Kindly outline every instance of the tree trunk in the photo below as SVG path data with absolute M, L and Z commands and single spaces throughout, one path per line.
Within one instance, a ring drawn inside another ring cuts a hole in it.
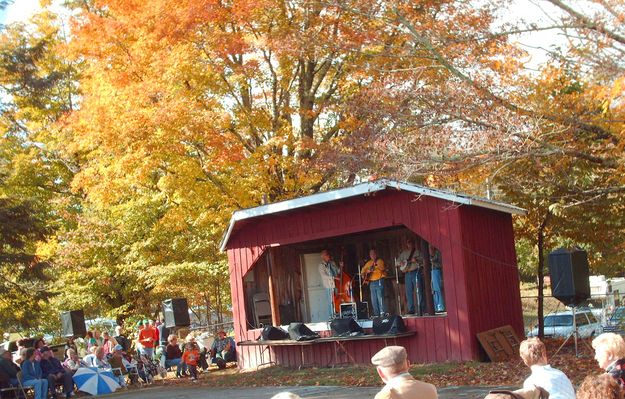
M 205 303 L 206 311 L 207 325 L 211 325 L 211 308 L 210 293 L 208 289 L 205 293 Z
M 551 215 L 550 211 L 548 210 L 538 230 L 537 242 L 538 256 L 538 268 L 537 272 L 538 284 L 538 307 L 537 311 L 538 323 L 538 335 L 541 339 L 544 335 L 544 263 L 544 252 L 545 230 Z

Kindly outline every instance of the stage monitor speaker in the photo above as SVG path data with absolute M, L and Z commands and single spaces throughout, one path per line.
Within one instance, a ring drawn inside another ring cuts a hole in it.
M 83 310 L 76 310 L 74 311 L 67 311 L 61 313 L 62 330 L 64 336 L 67 337 L 71 336 L 76 337 L 84 337 L 86 334 L 86 328 L 84 314 Z
M 561 248 L 549 253 L 548 260 L 551 282 L 552 295 L 564 304 L 570 306 L 576 306 L 587 300 L 590 296 L 589 269 L 586 251 L 579 249 L 565 249 Z
M 289 339 L 290 337 L 289 333 L 286 332 L 280 328 L 277 328 L 273 326 L 266 326 L 262 329 L 260 340 L 280 340 Z
M 381 317 L 377 317 L 373 318 L 373 331 L 375 335 L 379 335 L 396 334 L 403 333 L 407 331 L 405 325 L 401 316 L 395 315 L 396 316 Z
M 187 298 L 174 298 L 172 299 L 168 299 L 162 302 L 162 309 L 165 326 L 166 328 L 179 327 L 187 327 L 191 325 L 188 310 Z
M 303 323 L 299 322 L 295 322 L 289 324 L 288 331 L 291 340 L 300 341 L 314 340 L 315 339 L 320 338 L 319 334 L 314 332 Z
M 352 318 L 338 318 L 331 321 L 330 325 L 332 336 L 339 336 L 337 337 L 363 335 L 364 331 L 360 325 Z

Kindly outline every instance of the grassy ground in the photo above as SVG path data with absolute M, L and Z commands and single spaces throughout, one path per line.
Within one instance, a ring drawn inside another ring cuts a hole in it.
M 311 368 L 296 370 L 279 367 L 268 367 L 260 370 L 240 371 L 235 367 L 224 370 L 213 369 L 200 375 L 199 385 L 222 387 L 300 386 L 381 386 L 382 382 L 372 366 L 352 366 L 336 368 Z M 478 362 L 453 362 L 433 364 L 412 365 L 410 373 L 418 379 L 431 383 L 438 387 L 455 386 L 521 386 L 523 381 L 529 374 L 529 370 L 518 357 L 508 362 L 502 363 Z M 580 358 L 575 358 L 573 345 L 567 345 L 555 358 L 553 355 L 562 342 L 561 340 L 547 340 L 548 355 L 552 356 L 550 363 L 567 374 L 574 384 L 579 384 L 588 374 L 598 374 L 602 372 L 594 361 L 592 351 L 580 342 Z M 165 384 L 190 384 L 188 379 L 177 380 L 168 378 Z
M 239 372 L 236 368 L 210 372 L 204 377 L 211 386 L 227 387 L 232 386 L 273 386 L 284 385 L 307 386 L 378 386 L 382 384 L 378 375 L 373 367 L 359 366 L 352 366 L 348 367 L 326 368 L 310 368 L 299 370 L 288 369 L 280 367 L 269 367 L 256 371 Z M 459 363 L 443 363 L 441 364 L 417 365 L 412 366 L 410 371 L 416 378 L 425 379 L 435 376 L 448 375 L 458 369 Z

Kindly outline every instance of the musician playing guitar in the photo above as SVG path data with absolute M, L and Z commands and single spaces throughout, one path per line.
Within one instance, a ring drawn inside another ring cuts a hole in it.
M 384 278 L 386 275 L 386 271 L 384 261 L 378 257 L 375 249 L 370 249 L 369 254 L 370 260 L 362 267 L 361 274 L 362 284 L 369 284 L 370 288 L 371 300 L 374 315 L 381 315 L 385 313 L 384 298 Z
M 421 252 L 416 248 L 415 243 L 412 239 L 405 240 L 405 249 L 400 254 L 398 260 L 399 269 L 405 274 L 405 285 L 407 302 L 409 315 L 415 314 L 415 293 L 417 299 L 416 304 L 418 308 L 417 314 L 421 315 L 425 312 L 425 308 L 423 278 L 423 269 L 424 261 Z

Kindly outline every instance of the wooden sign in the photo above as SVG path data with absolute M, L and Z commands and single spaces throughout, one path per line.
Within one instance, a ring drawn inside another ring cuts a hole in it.
M 477 338 L 489 357 L 491 361 L 496 362 L 506 361 L 519 356 L 519 348 L 520 342 L 510 324 L 496 329 L 485 331 L 477 334 Z

